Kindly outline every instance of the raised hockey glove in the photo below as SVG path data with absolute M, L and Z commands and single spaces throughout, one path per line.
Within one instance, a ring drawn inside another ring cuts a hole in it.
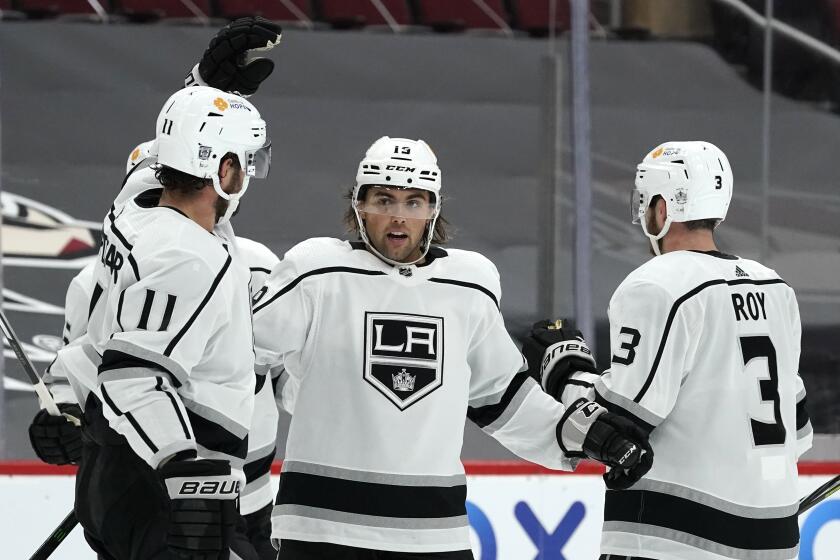
M 63 416 L 53 416 L 43 409 L 39 410 L 29 427 L 29 437 L 33 449 L 39 458 L 46 463 L 56 465 L 77 464 L 81 458 L 82 448 L 80 421 L 82 417 L 82 412 L 78 404 L 58 403 L 58 407 Z
M 170 460 L 158 469 L 170 498 L 170 515 L 167 542 L 168 547 L 174 558 L 196 560 L 227 560 L 237 518 L 238 500 L 242 478 L 232 474 L 229 462 L 220 460 L 199 459 L 195 460 Z
M 631 421 L 621 416 L 611 413 L 596 403 L 580 399 L 568 408 L 557 427 L 557 438 L 563 451 L 569 456 L 586 457 L 599 461 L 612 469 L 604 478 L 609 488 L 628 488 L 642 477 L 651 468 L 653 460 L 653 452 L 650 446 L 647 433 Z M 615 470 L 616 474 L 610 476 Z
M 257 55 L 266 53 L 279 43 L 282 31 L 280 26 L 259 16 L 250 16 L 235 20 L 219 31 L 209 44 L 200 61 L 185 78 L 185 86 L 205 85 L 229 92 L 236 92 L 246 97 L 256 92 L 260 85 L 274 70 L 274 61 Z
M 567 382 L 572 374 L 579 371 L 597 373 L 596 363 L 580 331 L 569 326 L 569 321 L 562 320 L 553 322 L 541 321 L 534 324 L 530 333 L 523 342 L 523 352 L 528 362 L 531 374 L 538 380 L 545 391 L 559 401 Z

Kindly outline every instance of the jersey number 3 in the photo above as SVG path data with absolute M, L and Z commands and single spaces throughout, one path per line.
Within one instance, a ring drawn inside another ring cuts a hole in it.
M 781 417 L 777 361 L 775 349 L 769 337 L 763 335 L 759 336 L 744 336 L 739 338 L 745 367 L 755 358 L 766 358 L 769 379 L 759 379 L 759 390 L 762 402 L 773 402 L 774 422 L 763 422 L 750 418 L 753 439 L 756 446 L 779 445 L 785 443 L 786 431 Z

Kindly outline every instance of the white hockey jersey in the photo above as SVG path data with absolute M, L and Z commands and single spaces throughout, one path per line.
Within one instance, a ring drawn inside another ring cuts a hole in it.
M 465 507 L 466 479 L 460 458 L 465 415 L 513 451 L 526 459 L 557 469 L 573 469 L 573 463 L 562 454 L 554 432 L 564 410 L 527 375 L 523 357 L 507 333 L 499 308 L 500 288 L 498 273 L 490 261 L 475 252 L 433 248 L 424 266 L 391 267 L 357 244 L 326 238 L 306 240 L 289 251 L 267 281 L 268 290 L 254 305 L 257 367 L 284 367 L 295 388 L 294 408 L 273 519 L 272 538 L 325 542 L 382 550 L 417 552 L 465 550 L 471 548 Z
M 134 451 L 154 468 L 164 458 L 183 450 L 197 450 L 199 457 L 228 459 L 234 468 L 242 469 L 246 457 L 255 389 L 248 268 L 242 260 L 229 223 L 210 233 L 174 208 L 157 206 L 158 192 L 148 191 L 110 209 L 103 223 L 103 242 L 94 278 L 103 289 L 103 305 L 97 306 L 89 321 L 89 341 L 102 358 L 98 376 L 98 392 L 104 402 L 103 411 L 111 427 L 126 438 Z
M 650 431 L 655 458 L 652 469 L 628 491 L 607 490 L 601 553 L 666 560 L 785 560 L 797 558 L 799 536 L 797 520 L 797 457 L 810 446 L 812 432 L 804 406 L 805 390 L 798 373 L 801 327 L 795 293 L 775 272 L 756 262 L 716 252 L 676 251 L 652 259 L 629 275 L 615 291 L 609 306 L 612 366 L 594 383 L 598 401 L 612 411 L 622 413 Z

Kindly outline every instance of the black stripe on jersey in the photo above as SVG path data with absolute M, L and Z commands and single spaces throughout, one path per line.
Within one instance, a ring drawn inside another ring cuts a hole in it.
M 744 517 L 725 512 L 687 499 L 663 493 L 646 490 L 631 490 L 606 490 L 604 521 L 616 521 L 650 525 L 691 534 L 726 546 L 750 550 L 790 549 L 798 545 L 799 539 L 799 529 L 796 514 L 785 517 L 763 519 Z
M 468 407 L 467 413 L 467 417 L 478 426 L 482 428 L 488 426 L 500 417 L 513 399 L 522 385 L 529 377 L 528 371 L 522 371 L 514 376 L 498 403 L 479 407 Z
M 102 286 L 97 282 L 94 287 L 90 301 L 88 315 L 89 320 L 103 292 Z
M 229 254 L 220 272 L 216 276 L 212 284 L 207 293 L 195 311 L 181 330 L 175 336 L 166 348 L 163 355 L 169 357 L 178 343 L 195 321 L 212 296 L 232 262 L 232 258 Z
M 117 416 L 122 416 L 124 415 L 140 437 L 153 453 L 157 453 L 159 449 L 154 444 L 130 412 L 123 413 L 115 404 L 108 394 L 104 384 L 100 386 L 103 398 L 107 404 Z
M 173 395 L 162 387 L 163 379 L 162 377 L 156 377 L 157 382 L 155 388 L 156 390 L 165 394 L 169 399 L 176 413 L 176 415 L 183 429 L 184 435 L 186 440 L 192 439 L 184 417 Z
M 270 472 L 272 463 L 274 459 L 276 451 L 275 447 L 270 453 L 263 457 L 254 461 L 249 462 L 244 465 L 243 469 L 246 479 L 246 484 L 251 482 Z
M 133 254 L 132 256 L 133 245 L 129 243 L 125 237 L 116 226 L 115 221 L 116 218 L 114 214 L 115 207 L 112 205 L 108 215 L 109 220 L 111 224 L 111 230 L 128 250 L 127 259 L 131 266 L 137 280 L 139 281 L 140 277 L 138 266 Z
M 172 294 L 168 294 L 167 302 L 159 331 L 163 332 L 167 330 L 172 316 L 177 297 Z
M 634 399 L 634 402 L 639 403 L 646 393 L 652 383 L 656 373 L 658 366 L 663 354 L 669 332 L 679 307 L 686 301 L 711 286 L 727 284 L 731 286 L 736 285 L 749 284 L 754 285 L 787 284 L 781 278 L 761 280 L 755 280 L 747 278 L 743 278 L 729 281 L 721 279 L 711 280 L 696 287 L 676 300 L 672 306 L 666 321 L 665 326 L 652 367 L 644 384 Z
M 148 330 L 148 320 L 154 300 L 155 296 L 155 291 L 146 288 L 146 292 L 143 306 L 138 324 L 138 329 Z
M 607 409 L 608 411 L 626 418 L 632 421 L 640 428 L 645 430 L 649 435 L 655 427 L 655 426 L 643 420 L 626 409 L 608 400 L 595 389 L 595 402 Z
M 218 424 L 186 408 L 188 419 L 192 427 L 196 443 L 209 450 L 219 452 L 239 458 L 244 460 L 247 456 L 248 440 L 248 435 L 241 439 Z
M 251 267 L 248 269 L 252 272 L 262 272 L 267 274 L 271 274 L 271 270 L 266 268 L 260 267 Z
M 255 374 L 256 377 L 254 393 L 255 394 L 259 393 L 265 383 L 266 379 L 269 374 L 267 373 L 263 375 Z
M 118 307 L 116 315 L 116 320 L 119 327 L 122 332 L 126 331 L 121 323 L 121 315 L 124 299 L 125 289 L 120 294 L 118 302 Z
M 478 284 L 474 283 L 451 279 L 431 278 L 428 281 L 437 283 L 454 285 L 462 287 L 474 289 L 479 291 L 491 298 L 497 308 L 499 308 L 499 302 L 495 295 L 488 289 Z
M 299 472 L 281 472 L 276 505 L 293 504 L 364 515 L 401 518 L 445 518 L 465 515 L 466 485 L 458 485 L 450 487 L 426 486 L 406 486 L 356 481 Z
M 102 374 L 108 371 L 126 368 L 145 368 L 154 371 L 162 371 L 168 374 L 170 382 L 176 389 L 182 385 L 175 375 L 164 368 L 159 364 L 119 351 L 109 349 L 104 352 L 98 371 L 98 375 Z
M 387 274 L 382 271 L 374 271 L 349 267 L 338 266 L 334 267 L 327 267 L 313 270 L 300 275 L 267 300 L 253 309 L 254 314 L 264 308 L 283 295 L 290 291 L 302 281 L 307 278 L 312 276 L 337 272 L 342 272 L 373 276 L 383 276 Z
M 806 404 L 807 397 L 803 397 L 797 404 L 796 409 L 796 425 L 797 431 L 803 428 L 808 424 L 809 420 L 809 415 L 807 411 Z

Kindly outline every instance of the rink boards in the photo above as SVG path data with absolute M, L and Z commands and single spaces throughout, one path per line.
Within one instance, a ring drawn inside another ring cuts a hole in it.
M 557 474 L 528 464 L 509 462 L 468 462 L 468 511 L 476 560 L 589 560 L 596 558 L 600 534 L 604 488 L 597 465 L 583 465 L 576 474 Z M 34 462 L 0 464 L 0 524 L 3 528 L 3 559 L 27 559 L 68 512 L 73 499 L 73 469 L 53 468 Z M 840 491 L 836 496 L 822 503 L 800 518 L 801 535 L 800 560 L 837 560 L 840 549 Z M 808 463 L 800 465 L 800 494 L 805 495 L 840 472 L 840 463 Z M 86 547 L 78 527 L 51 557 L 56 560 L 92 560 L 96 557 Z M 275 465 L 274 483 L 276 488 L 279 467 Z

